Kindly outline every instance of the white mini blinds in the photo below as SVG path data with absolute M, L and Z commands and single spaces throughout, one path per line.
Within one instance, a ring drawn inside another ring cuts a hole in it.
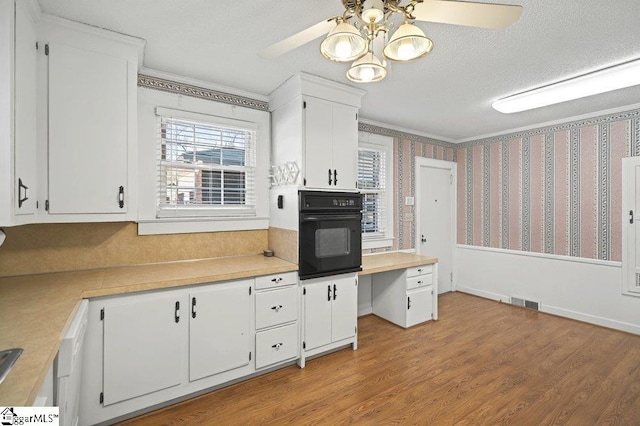
M 363 236 L 372 235 L 370 236 L 378 235 L 382 236 L 385 234 L 387 221 L 386 202 L 387 198 L 386 191 L 386 152 L 382 150 L 364 148 L 360 147 L 358 153 L 358 186 L 363 198 L 363 219 L 362 226 Z
M 194 113 L 157 107 L 156 111 L 157 119 L 157 191 L 158 217 L 221 216 L 231 217 L 246 216 L 255 216 L 256 127 L 253 123 Z

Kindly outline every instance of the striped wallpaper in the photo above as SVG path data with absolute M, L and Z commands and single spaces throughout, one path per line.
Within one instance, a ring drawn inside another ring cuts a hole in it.
M 621 158 L 640 154 L 640 109 L 620 114 L 612 115 L 462 144 L 457 150 L 458 172 L 457 212 L 458 216 L 457 241 L 461 244 L 616 261 L 621 261 Z
M 457 242 L 461 244 L 616 261 L 621 261 L 621 158 L 640 155 L 640 109 L 609 115 L 480 140 L 457 145 L 433 139 L 361 123 L 359 130 L 394 137 L 394 228 L 395 244 L 383 250 L 411 249 L 414 245 L 415 226 L 413 206 L 404 206 L 405 197 L 414 196 L 415 156 L 454 161 L 458 162 L 457 215 Z

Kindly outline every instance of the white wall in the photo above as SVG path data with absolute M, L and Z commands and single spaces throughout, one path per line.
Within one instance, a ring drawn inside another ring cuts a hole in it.
M 372 286 L 371 275 L 366 275 L 358 277 L 358 316 L 368 315 L 372 313 Z
M 619 262 L 593 261 L 585 259 L 458 245 L 456 250 L 457 262 L 457 272 L 456 289 L 460 291 L 508 303 L 511 296 L 519 297 L 539 302 L 541 311 L 633 333 L 640 334 L 640 298 L 621 294 L 621 267 Z

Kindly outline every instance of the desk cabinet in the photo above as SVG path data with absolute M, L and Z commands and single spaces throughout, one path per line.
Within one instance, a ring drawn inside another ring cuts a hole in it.
M 403 270 L 388 271 L 372 275 L 372 308 L 374 314 L 405 328 L 433 319 L 437 319 L 437 264 L 431 264 L 407 268 Z

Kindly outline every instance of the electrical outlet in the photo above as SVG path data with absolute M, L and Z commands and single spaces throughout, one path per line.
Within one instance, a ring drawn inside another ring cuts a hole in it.
M 414 204 L 414 197 L 405 197 L 405 205 L 408 206 L 413 206 Z

